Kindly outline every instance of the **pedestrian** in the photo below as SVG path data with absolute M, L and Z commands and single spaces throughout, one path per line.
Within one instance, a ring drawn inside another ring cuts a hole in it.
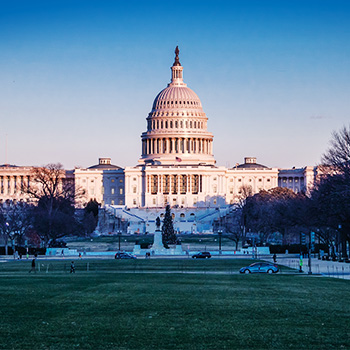
M 275 264 L 277 261 L 277 257 L 275 253 L 273 255 L 273 260 Z
M 29 273 L 33 272 L 36 273 L 36 260 L 34 257 L 31 263 L 31 271 L 30 269 Z
M 300 273 L 304 271 L 302 269 L 303 265 L 303 256 L 304 255 L 300 254 L 299 267 L 299 271 Z
M 82 256 L 80 252 L 79 255 L 79 259 L 82 259 Z
M 71 262 L 70 273 L 75 273 L 75 268 L 74 261 Z

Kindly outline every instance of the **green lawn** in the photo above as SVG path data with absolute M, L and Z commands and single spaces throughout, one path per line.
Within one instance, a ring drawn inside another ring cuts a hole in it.
M 40 261 L 41 271 L 35 274 L 29 274 L 30 260 L 0 264 L 0 349 L 212 349 L 350 349 L 349 321 L 350 317 L 350 281 L 295 274 L 259 275 L 238 275 L 236 269 L 252 261 L 228 259 L 196 260 L 157 259 L 129 261 L 103 260 L 86 260 L 76 261 L 77 271 L 75 275 L 68 273 L 69 263 L 69 259 L 57 261 Z

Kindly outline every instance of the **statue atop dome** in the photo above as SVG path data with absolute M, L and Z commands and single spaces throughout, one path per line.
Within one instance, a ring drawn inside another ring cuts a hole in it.
M 176 46 L 175 53 L 175 60 L 173 66 L 181 66 L 181 63 L 179 61 L 179 50 L 178 46 Z

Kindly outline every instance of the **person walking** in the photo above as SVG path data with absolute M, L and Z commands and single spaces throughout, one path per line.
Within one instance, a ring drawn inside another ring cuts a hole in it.
M 303 256 L 304 255 L 300 254 L 299 265 L 299 271 L 300 273 L 304 271 L 302 269 L 303 265 Z
M 30 269 L 29 273 L 33 272 L 36 273 L 36 260 L 34 257 L 31 263 L 31 271 Z
M 71 262 L 70 273 L 75 273 L 75 268 L 74 261 Z
M 273 255 L 273 262 L 276 263 L 277 261 L 277 257 L 275 253 Z

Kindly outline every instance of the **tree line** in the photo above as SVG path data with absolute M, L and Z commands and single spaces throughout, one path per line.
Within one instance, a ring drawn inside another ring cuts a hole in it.
M 347 245 L 350 245 L 350 128 L 344 127 L 339 131 L 333 132 L 329 147 L 322 157 L 317 173 L 314 185 L 309 191 L 295 193 L 291 189 L 278 187 L 268 190 L 263 190 L 253 196 L 249 187 L 243 189 L 241 198 L 233 213 L 222 219 L 222 222 L 216 224 L 224 228 L 229 237 L 237 243 L 246 240 L 246 233 L 250 231 L 258 234 L 260 242 L 267 242 L 276 231 L 281 235 L 285 244 L 291 237 L 297 239 L 305 233 L 308 237 L 312 231 L 317 240 L 328 247 L 334 256 L 336 249 L 345 259 L 347 255 Z
M 25 193 L 29 199 L 27 202 L 19 201 L 17 202 L 8 200 L 0 204 L 0 231 L 5 249 L 5 254 L 8 254 L 8 246 L 16 244 L 17 246 L 32 245 L 37 246 L 40 242 L 45 247 L 52 245 L 60 238 L 71 235 L 84 235 L 93 232 L 97 224 L 99 204 L 93 200 L 87 203 L 83 209 L 77 209 L 76 205 L 82 198 L 82 192 L 74 186 L 74 180 L 66 177 L 65 171 L 61 164 L 49 164 L 42 167 L 36 167 L 32 170 L 29 184 L 21 189 Z

